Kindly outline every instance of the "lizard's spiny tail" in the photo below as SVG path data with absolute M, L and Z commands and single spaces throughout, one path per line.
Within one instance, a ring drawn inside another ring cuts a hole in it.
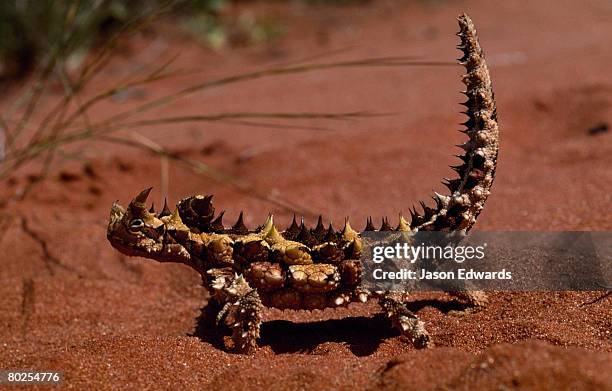
M 460 30 L 458 34 L 462 42 L 457 46 L 464 54 L 459 60 L 468 72 L 461 78 L 466 87 L 465 95 L 469 99 L 463 104 L 467 109 L 464 113 L 469 117 L 465 123 L 466 129 L 461 131 L 469 136 L 469 140 L 459 146 L 466 152 L 460 157 L 464 164 L 452 167 L 458 173 L 459 178 L 447 180 L 445 184 L 450 190 L 450 196 L 435 194 L 436 205 L 434 209 L 424 206 L 424 215 L 418 214 L 413 208 L 411 226 L 411 230 L 430 231 L 439 231 L 470 230 L 484 206 L 494 179 L 498 152 L 498 129 L 496 107 L 489 73 L 474 25 L 468 15 L 464 14 L 458 17 Z

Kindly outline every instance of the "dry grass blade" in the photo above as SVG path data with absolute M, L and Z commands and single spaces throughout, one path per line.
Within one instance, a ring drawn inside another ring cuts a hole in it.
M 17 101 L 25 100 L 26 109 L 13 130 L 7 127 L 5 131 L 6 137 L 6 147 L 9 152 L 15 151 L 15 144 L 23 131 L 27 126 L 30 119 L 33 115 L 47 85 L 49 81 L 49 77 L 52 71 L 54 64 L 52 64 L 46 69 L 45 69 L 40 79 L 36 83 L 32 90 L 26 91 L 25 96 Z
M 132 129 L 136 127 L 150 126 L 176 122 L 223 122 L 244 119 L 259 119 L 263 118 L 272 119 L 310 119 L 343 120 L 354 118 L 374 117 L 387 114 L 362 112 L 336 113 L 287 113 L 239 112 L 237 113 L 221 113 L 198 116 L 172 117 L 113 124 L 95 123 L 81 130 L 61 135 L 32 144 L 18 154 L 8 155 L 4 162 L 7 168 L 14 169 L 25 162 L 36 158 L 46 151 L 75 142 L 96 138 L 115 132 Z M 263 126 L 263 124 L 242 122 L 243 125 L 251 126 Z M 281 128 L 295 128 L 300 126 L 276 125 Z M 4 169 L 0 174 L 0 180 L 6 172 Z M 327 130 L 324 128 L 314 128 L 318 130 Z
M 20 138 L 23 131 L 29 127 L 29 123 L 35 112 L 56 68 L 64 68 L 67 57 L 74 48 L 76 43 L 82 38 L 76 28 L 74 18 L 76 10 L 81 4 L 68 2 L 63 11 L 63 19 L 58 41 L 49 43 L 51 47 L 46 61 L 39 63 L 34 73 L 37 77 L 33 87 L 29 87 L 17 98 L 12 106 L 5 114 L 7 120 L 3 126 L 5 146 L 9 153 L 13 153 L 16 149 L 15 144 Z M 79 91 L 102 69 L 117 47 L 118 42 L 128 34 L 138 31 L 169 10 L 177 2 L 173 1 L 167 1 L 155 7 L 150 12 L 145 12 L 131 20 L 124 23 L 117 33 L 107 40 L 88 64 L 83 67 L 79 77 L 72 87 L 75 93 Z M 43 136 L 49 124 L 60 125 L 55 119 L 59 113 L 65 114 L 65 111 L 74 95 L 67 95 L 39 122 L 38 130 L 34 134 L 29 144 Z M 25 106 L 25 110 L 17 121 L 13 121 L 12 116 L 21 106 Z M 95 15 L 95 9 L 101 5 L 101 2 L 93 6 L 89 16 Z M 16 122 L 15 128 L 11 128 L 7 124 Z M 23 148 L 29 148 L 29 145 Z
M 342 68 L 371 67 L 420 66 L 457 66 L 456 63 L 447 62 L 417 61 L 411 60 L 411 57 L 383 57 L 381 58 L 369 58 L 353 61 L 337 62 L 318 64 L 307 64 L 285 67 L 279 67 L 235 75 L 212 80 L 200 83 L 180 90 L 176 92 L 140 105 L 135 108 L 124 111 L 111 117 L 106 120 L 107 123 L 114 123 L 125 120 L 133 116 L 176 101 L 176 100 L 193 93 L 208 89 L 261 78 L 271 76 L 288 75 L 327 69 Z
M 382 113 L 371 113 L 362 111 L 357 112 L 335 113 L 301 112 L 291 113 L 275 112 L 277 113 L 253 112 L 235 112 L 204 115 L 165 117 L 153 119 L 128 122 L 118 124 L 118 127 L 137 127 L 163 125 L 174 123 L 209 121 L 219 121 L 231 119 L 256 119 L 260 118 L 269 119 L 315 119 L 338 120 L 345 120 L 358 118 L 377 117 L 387 115 Z
M 75 82 L 70 83 L 71 93 L 65 94 L 64 99 L 60 100 L 54 109 L 50 110 L 45 118 L 40 122 L 40 126 L 33 136 L 28 146 L 39 140 L 51 124 L 52 133 L 69 128 L 75 119 L 84 115 L 89 108 L 99 101 L 111 96 L 120 90 L 149 83 L 173 76 L 173 74 L 164 74 L 165 70 L 173 63 L 177 56 L 172 58 L 143 78 L 128 82 L 121 83 L 97 95 L 85 102 L 79 104 L 77 109 L 64 122 L 64 117 L 71 102 L 92 79 L 103 70 L 117 46 L 119 41 L 149 24 L 166 10 L 162 8 L 149 14 L 145 14 L 131 22 L 126 23 L 119 31 L 106 41 L 89 63 L 84 66 Z M 53 67 L 60 68 L 60 79 L 64 85 L 68 77 L 65 71 L 65 61 L 58 53 L 53 60 Z
M 67 119 L 63 120 L 69 106 L 89 80 L 78 79 L 76 83 L 68 83 L 67 77 L 61 77 L 66 92 L 63 99 L 52 109 L 48 113 L 34 130 L 31 139 L 25 146 L 10 151 L 1 162 L 5 165 L 0 170 L 0 179 L 4 178 L 7 173 L 15 170 L 24 163 L 39 155 L 50 147 L 60 146 L 62 142 L 58 138 L 60 134 L 64 133 L 77 118 L 87 118 L 87 110 L 97 102 L 109 97 L 124 89 L 143 85 L 175 76 L 177 72 L 164 72 L 172 63 L 176 57 L 174 57 L 144 77 L 121 83 L 95 96 L 89 100 L 78 104 L 76 110 Z M 81 133 L 82 139 L 86 137 L 92 128 L 89 120 L 85 120 L 85 128 Z M 70 137 L 65 140 L 69 142 L 74 138 Z
M 161 192 L 162 198 L 166 199 L 168 197 L 169 181 L 169 159 L 166 152 L 164 154 L 164 148 L 150 139 L 136 132 L 132 132 L 131 136 L 136 142 L 141 144 L 141 145 L 149 147 L 151 151 L 156 151 L 160 158 L 160 176 Z
M 176 76 L 179 72 L 165 72 L 175 61 L 178 57 L 178 54 L 167 61 L 144 77 L 139 78 L 131 81 L 124 81 L 90 98 L 81 104 L 61 125 L 62 127 L 67 128 L 71 126 L 74 120 L 91 108 L 97 103 L 114 95 L 123 90 L 141 86 L 166 79 Z
M 189 168 L 197 174 L 203 175 L 219 183 L 230 187 L 250 197 L 253 197 L 268 202 L 281 208 L 283 211 L 300 214 L 309 217 L 316 217 L 317 213 L 303 206 L 269 193 L 262 192 L 243 179 L 233 176 L 206 164 L 195 160 L 185 158 L 177 154 L 173 153 L 158 145 L 143 141 L 142 139 L 132 140 L 120 137 L 104 136 L 100 136 L 98 140 L 111 143 L 124 145 L 141 150 L 153 153 L 179 163 Z

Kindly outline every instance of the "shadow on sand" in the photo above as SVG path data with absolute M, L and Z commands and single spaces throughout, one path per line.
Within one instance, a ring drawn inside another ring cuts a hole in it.
M 341 319 L 335 319 L 301 323 L 283 320 L 275 320 L 262 323 L 259 342 L 259 346 L 269 346 L 276 354 L 301 352 L 307 354 L 325 354 L 317 349 L 321 344 L 332 342 L 345 344 L 355 356 L 368 356 L 375 352 L 383 341 L 389 338 L 397 337 L 400 332 L 391 327 L 389 320 L 382 312 L 369 317 L 365 316 L 354 316 Z M 190 336 L 195 336 L 219 349 L 226 350 L 223 338 L 230 333 L 226 328 L 214 326 L 214 319 L 215 309 L 209 306 L 205 306 L 197 320 L 196 330 Z M 456 301 L 426 300 L 407 302 L 407 307 L 415 313 L 426 307 L 432 307 L 444 313 L 466 310 L 466 306 Z

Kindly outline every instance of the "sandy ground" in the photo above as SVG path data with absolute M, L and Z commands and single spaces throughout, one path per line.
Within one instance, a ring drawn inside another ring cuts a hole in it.
M 414 349 L 390 329 L 374 303 L 332 311 L 292 312 L 266 310 L 260 349 L 252 356 L 225 353 L 205 339 L 197 319 L 207 299 L 196 272 L 182 265 L 161 264 L 120 255 L 105 240 L 105 224 L 111 202 L 119 198 L 124 204 L 141 189 L 154 184 L 153 199 L 160 200 L 160 158 L 113 145 L 78 145 L 88 161 L 68 162 L 52 172 L 51 178 L 21 201 L 3 202 L 0 238 L 0 369 L 53 369 L 65 372 L 65 389 L 161 389 L 288 390 L 311 389 L 612 389 L 612 301 L 608 298 L 587 305 L 602 293 L 495 293 L 486 310 L 463 317 L 449 316 L 452 300 L 443 294 L 415 293 L 411 306 L 425 321 L 437 347 L 425 351 Z M 480 230 L 612 230 L 612 136 L 609 131 L 591 135 L 588 129 L 612 121 L 612 51 L 608 50 L 612 24 L 612 5 L 607 1 L 570 2 L 400 1 L 383 1 L 363 6 L 338 7 L 268 6 L 265 10 L 288 21 L 288 35 L 280 41 L 260 47 L 210 52 L 166 25 L 158 35 L 134 38 L 129 52 L 115 59 L 92 87 L 92 91 L 133 72 L 153 69 L 158 60 L 180 52 L 176 67 L 197 72 L 124 93 L 89 113 L 95 119 L 203 80 L 263 68 L 345 48 L 351 49 L 320 60 L 333 61 L 378 56 L 416 55 L 425 60 L 450 61 L 457 57 L 455 16 L 466 10 L 474 19 L 486 51 L 498 101 L 502 140 L 496 184 L 476 227 Z M 375 111 L 394 115 L 357 120 L 322 123 L 334 131 L 281 129 L 209 123 L 183 124 L 140 130 L 141 134 L 173 151 L 240 176 L 257 188 L 324 215 L 325 221 L 341 222 L 347 214 L 362 229 L 367 216 L 394 216 L 443 187 L 438 180 L 449 175 L 459 135 L 460 67 L 428 67 L 324 70 L 300 75 L 267 78 L 201 92 L 158 110 L 154 116 L 212 113 L 227 111 Z M 171 165 L 168 196 L 173 203 L 186 195 L 214 193 L 218 209 L 225 209 L 229 222 L 245 209 L 247 226 L 259 225 L 271 210 L 282 224 L 290 222 L 290 212 L 180 167 Z M 4 200 L 22 190 L 29 179 L 24 171 L 0 187 Z M 50 96 L 40 104 L 49 106 L 58 96 Z M 323 125 L 312 120 L 299 122 L 305 126 Z

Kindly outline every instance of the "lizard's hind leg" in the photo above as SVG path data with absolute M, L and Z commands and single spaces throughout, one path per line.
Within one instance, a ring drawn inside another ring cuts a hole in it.
M 224 324 L 231 330 L 232 334 L 233 349 L 238 352 L 242 352 L 247 353 L 253 351 L 257 346 L 257 340 L 260 334 L 260 329 L 262 318 L 261 314 L 263 306 L 258 293 L 248 283 L 241 275 L 236 275 L 232 270 L 214 269 L 207 272 L 211 277 L 209 285 L 214 299 L 222 306 L 216 317 L 216 325 Z
M 395 328 L 399 329 L 404 336 L 408 337 L 415 347 L 420 348 L 431 347 L 430 337 L 424 326 L 424 322 L 419 319 L 415 314 L 408 309 L 404 301 L 406 295 L 396 292 L 385 292 L 379 298 L 379 304 L 386 313 Z
M 464 291 L 456 291 L 448 292 L 448 294 L 456 298 L 469 307 L 461 311 L 453 311 L 452 314 L 455 315 L 463 315 L 469 313 L 477 312 L 483 309 L 487 306 L 488 302 L 488 296 L 484 291 L 470 290 Z

